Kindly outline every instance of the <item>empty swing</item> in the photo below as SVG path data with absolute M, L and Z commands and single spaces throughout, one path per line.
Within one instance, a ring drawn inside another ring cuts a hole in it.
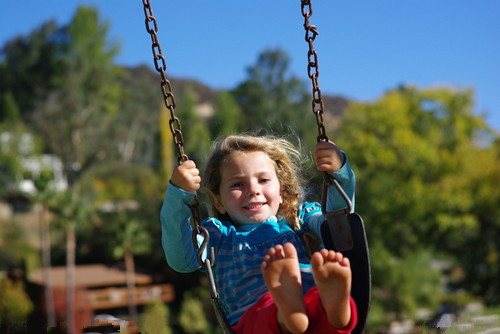
M 371 287 L 370 267 L 368 247 L 363 220 L 358 214 L 352 212 L 352 203 L 338 182 L 326 172 L 323 172 L 322 213 L 326 219 L 321 225 L 321 234 L 325 248 L 340 252 L 349 259 L 352 273 L 352 286 L 351 295 L 356 304 L 358 312 L 358 322 L 352 333 L 364 333 L 370 303 Z M 151 36 L 155 68 L 161 77 L 161 87 L 165 106 L 170 112 L 169 128 L 178 151 L 178 164 L 189 160 L 184 151 L 184 142 L 180 120 L 175 114 L 175 100 L 170 82 L 165 74 L 166 64 L 157 35 L 158 27 L 149 0 L 143 0 L 146 29 Z M 221 307 L 212 269 L 215 263 L 215 254 L 213 248 L 207 249 L 210 235 L 207 229 L 201 225 L 198 197 L 195 195 L 190 207 L 194 226 L 192 234 L 193 247 L 197 250 L 197 262 L 206 272 L 210 287 L 211 301 L 220 327 L 223 333 L 232 333 L 231 328 Z M 312 110 L 316 117 L 319 134 L 317 138 L 318 142 L 324 141 L 328 142 L 323 121 L 323 102 L 318 82 L 319 71 L 316 51 L 314 49 L 314 41 L 319 32 L 314 25 L 310 25 L 309 20 L 312 14 L 312 8 L 311 1 L 301 0 L 301 8 L 304 19 L 305 39 L 309 46 L 308 55 L 308 75 L 312 82 L 313 89 Z M 345 201 L 345 207 L 331 212 L 326 212 L 327 192 L 328 186 L 334 186 Z M 203 236 L 201 245 L 197 244 L 199 235 Z

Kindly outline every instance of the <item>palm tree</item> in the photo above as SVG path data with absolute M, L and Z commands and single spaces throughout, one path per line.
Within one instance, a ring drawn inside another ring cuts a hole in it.
M 113 254 L 115 258 L 125 258 L 126 278 L 128 293 L 129 315 L 133 321 L 137 321 L 137 306 L 135 296 L 135 264 L 134 255 L 145 254 L 150 250 L 151 239 L 145 228 L 145 224 L 127 214 L 127 212 L 123 211 L 116 216 L 113 230 L 115 231 L 115 242 L 113 249 Z
M 69 190 L 58 193 L 52 198 L 50 210 L 58 216 L 58 222 L 66 229 L 66 317 L 67 333 L 72 334 L 74 327 L 75 282 L 75 259 L 76 239 L 75 232 L 76 226 L 81 227 L 88 224 L 93 219 L 94 211 L 92 204 L 89 198 L 82 196 L 78 187 L 75 186 Z
M 44 293 L 45 305 L 47 316 L 47 326 L 52 327 L 56 327 L 56 321 L 54 304 L 52 290 L 51 276 L 50 272 L 51 264 L 51 255 L 50 248 L 51 244 L 50 239 L 50 222 L 47 217 L 49 211 L 45 203 L 41 203 L 41 206 L 39 214 L 40 229 L 40 233 L 42 249 L 43 276 L 44 278 Z
M 52 327 L 56 327 L 56 320 L 52 289 L 51 290 L 52 280 L 50 272 L 51 264 L 51 249 L 50 232 L 49 209 L 54 197 L 54 193 L 51 187 L 36 185 L 40 192 L 34 197 L 34 202 L 38 204 L 38 213 L 40 229 L 40 235 L 42 254 L 42 259 L 44 290 L 44 299 L 47 316 L 47 326 Z

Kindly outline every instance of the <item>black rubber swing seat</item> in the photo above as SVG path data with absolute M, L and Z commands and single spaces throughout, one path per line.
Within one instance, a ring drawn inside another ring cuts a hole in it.
M 361 216 L 355 213 L 346 214 L 341 210 L 337 210 L 340 212 L 335 212 L 322 223 L 321 230 L 323 240 L 325 248 L 340 252 L 346 257 L 349 258 L 352 272 L 352 286 L 351 295 L 356 303 L 358 314 L 358 323 L 352 333 L 359 334 L 364 332 L 369 311 L 371 291 L 371 279 L 370 264 L 368 246 L 364 224 Z

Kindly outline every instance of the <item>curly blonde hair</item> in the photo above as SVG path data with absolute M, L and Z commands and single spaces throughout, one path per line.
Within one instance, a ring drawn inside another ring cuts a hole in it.
M 300 196 L 301 184 L 301 177 L 299 164 L 302 160 L 302 156 L 299 150 L 295 148 L 293 144 L 285 139 L 269 136 L 245 135 L 233 135 L 217 140 L 214 145 L 214 149 L 211 156 L 208 161 L 203 180 L 205 188 L 211 201 L 211 205 L 209 209 L 212 216 L 221 220 L 231 220 L 227 214 L 221 214 L 216 208 L 214 202 L 214 198 L 219 198 L 220 194 L 221 172 L 221 168 L 231 153 L 239 151 L 249 152 L 250 151 L 261 151 L 268 155 L 274 163 L 280 186 L 283 203 L 279 206 L 278 215 L 284 217 L 293 230 L 298 230 L 300 226 L 299 220 L 297 214 Z

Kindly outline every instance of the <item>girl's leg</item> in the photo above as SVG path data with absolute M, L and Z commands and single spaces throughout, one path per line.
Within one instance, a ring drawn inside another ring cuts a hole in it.
M 263 296 L 243 314 L 237 324 L 231 327 L 235 334 L 281 334 L 277 321 L 277 309 L 272 297 L 268 292 Z
M 350 303 L 351 281 L 351 271 L 349 259 L 344 257 L 341 253 L 325 249 L 314 253 L 311 258 L 311 263 L 313 274 L 319 293 L 320 299 L 329 323 L 334 327 L 340 329 L 345 327 L 349 324 L 352 317 Z
M 261 267 L 265 283 L 274 301 L 278 310 L 277 317 L 279 327 L 282 333 L 304 333 L 309 325 L 309 321 L 306 313 L 302 291 L 301 275 L 298 260 L 297 252 L 292 243 L 287 243 L 270 248 L 268 253 L 265 257 Z
M 307 312 L 309 319 L 309 326 L 306 332 L 308 334 L 347 334 L 352 332 L 357 323 L 357 309 L 354 301 L 351 297 L 350 300 L 351 318 L 347 326 L 340 328 L 336 328 L 330 324 L 322 304 L 317 287 L 313 287 L 308 291 L 304 297 Z

